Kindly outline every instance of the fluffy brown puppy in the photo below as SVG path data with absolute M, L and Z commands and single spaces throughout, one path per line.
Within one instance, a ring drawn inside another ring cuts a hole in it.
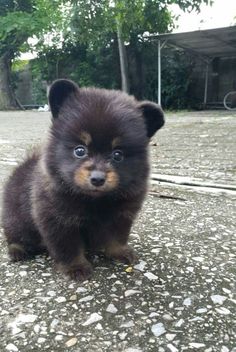
M 62 270 L 72 278 L 82 280 L 88 278 L 92 272 L 92 266 L 86 257 L 86 250 L 103 249 L 106 256 L 131 264 L 135 259 L 134 252 L 127 243 L 130 230 L 134 219 L 142 204 L 146 192 L 149 169 L 148 156 L 148 144 L 150 137 L 164 125 L 163 112 L 159 106 L 150 102 L 138 102 L 133 98 L 122 92 L 91 88 L 81 90 L 74 82 L 67 80 L 57 80 L 52 84 L 49 94 L 49 102 L 53 118 L 47 145 L 40 151 L 32 155 L 14 171 L 5 188 L 3 208 L 3 225 L 11 259 L 15 261 L 29 258 L 46 250 Z

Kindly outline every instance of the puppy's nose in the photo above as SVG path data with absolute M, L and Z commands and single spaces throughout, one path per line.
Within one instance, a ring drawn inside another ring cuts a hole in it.
M 102 186 L 105 182 L 105 173 L 101 171 L 96 171 L 98 170 L 91 172 L 90 181 L 92 185 L 98 187 Z

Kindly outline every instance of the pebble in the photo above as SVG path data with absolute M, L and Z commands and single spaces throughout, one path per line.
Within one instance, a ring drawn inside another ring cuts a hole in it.
M 206 313 L 207 312 L 207 308 L 200 308 L 196 310 L 196 313 L 201 314 Z
M 126 322 L 120 325 L 122 326 L 119 327 L 125 328 L 129 328 L 134 326 L 134 322 L 132 320 L 127 322 Z
M 186 298 L 185 300 L 184 298 L 183 305 L 188 306 L 190 306 L 192 302 L 191 298 Z
M 151 330 L 153 334 L 157 337 L 158 337 L 164 334 L 165 332 L 166 334 L 166 330 L 163 324 L 164 323 L 159 323 L 152 325 Z
M 174 325 L 177 327 L 181 327 L 183 325 L 184 321 L 185 320 L 181 319 Z
M 134 265 L 134 269 L 136 269 L 140 271 L 144 271 L 144 269 L 147 263 L 144 261 L 140 261 L 138 264 Z
M 15 352 L 20 351 L 18 349 L 14 344 L 10 343 L 6 346 L 6 350 L 11 352 Z
M 157 276 L 150 272 L 146 272 L 145 274 L 144 272 L 144 276 L 148 278 L 148 279 L 152 281 L 152 280 L 156 280 L 159 278 Z
M 77 342 L 77 338 L 74 337 L 65 342 L 65 344 L 67 347 L 71 347 L 75 345 Z
M 171 334 L 167 333 L 166 335 L 166 339 L 169 341 L 175 340 L 174 339 L 176 336 L 176 334 Z
M 218 308 L 216 308 L 216 310 L 219 314 L 224 315 L 229 315 L 231 313 L 229 309 L 222 307 Z
M 211 298 L 213 302 L 213 303 L 222 305 L 227 298 L 227 297 L 220 295 L 212 295 Z
M 88 320 L 81 325 L 86 326 L 87 326 L 92 324 L 103 319 L 103 318 L 100 314 L 96 313 L 92 313 L 90 317 L 87 319 Z
M 61 296 L 58 297 L 54 300 L 58 303 L 62 303 L 66 302 L 66 298 Z
M 131 290 L 126 290 L 124 294 L 125 297 L 129 297 L 129 296 L 142 292 L 138 290 L 129 289 Z
M 109 304 L 107 308 L 106 309 L 107 312 L 115 314 L 116 312 L 117 314 L 118 309 L 113 305 L 115 304 Z
M 196 348 L 198 349 L 199 348 L 205 347 L 205 344 L 201 343 L 197 343 L 193 342 L 194 343 L 189 343 L 189 347 Z
M 175 346 L 171 344 L 167 344 L 167 346 L 170 350 L 172 352 L 178 352 L 178 350 Z
M 91 301 L 94 297 L 93 295 L 89 295 L 87 296 L 86 296 L 80 299 L 79 300 L 80 303 L 85 302 Z

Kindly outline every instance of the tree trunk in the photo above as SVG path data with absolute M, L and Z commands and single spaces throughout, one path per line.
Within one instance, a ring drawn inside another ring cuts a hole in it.
M 0 110 L 12 110 L 17 109 L 19 108 L 19 104 L 17 102 L 12 89 L 10 81 L 10 73 L 11 61 L 9 53 L 6 53 L 0 57 Z
M 121 77 L 122 87 L 122 91 L 129 93 L 129 87 L 128 68 L 128 63 L 127 59 L 126 50 L 122 36 L 122 31 L 121 26 L 118 20 L 117 21 L 117 35 L 119 52 L 120 64 Z
M 136 37 L 132 38 L 132 36 L 130 40 L 129 53 L 129 57 L 131 85 L 131 93 L 135 95 L 135 96 L 138 100 L 142 100 L 144 97 L 144 76 L 143 61 L 142 52 L 137 42 L 137 38 Z

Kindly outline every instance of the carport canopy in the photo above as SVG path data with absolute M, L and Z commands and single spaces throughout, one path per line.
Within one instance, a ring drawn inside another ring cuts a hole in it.
M 197 54 L 200 58 L 206 62 L 205 88 L 204 97 L 204 104 L 206 104 L 207 100 L 208 72 L 208 66 L 210 61 L 216 57 L 236 57 L 236 26 L 231 26 L 229 27 L 219 28 L 215 29 L 201 30 L 179 33 L 167 33 L 156 35 L 151 36 L 151 40 L 156 40 L 158 43 L 158 102 L 161 106 L 161 51 L 162 47 L 166 44 L 181 48 L 192 53 Z

